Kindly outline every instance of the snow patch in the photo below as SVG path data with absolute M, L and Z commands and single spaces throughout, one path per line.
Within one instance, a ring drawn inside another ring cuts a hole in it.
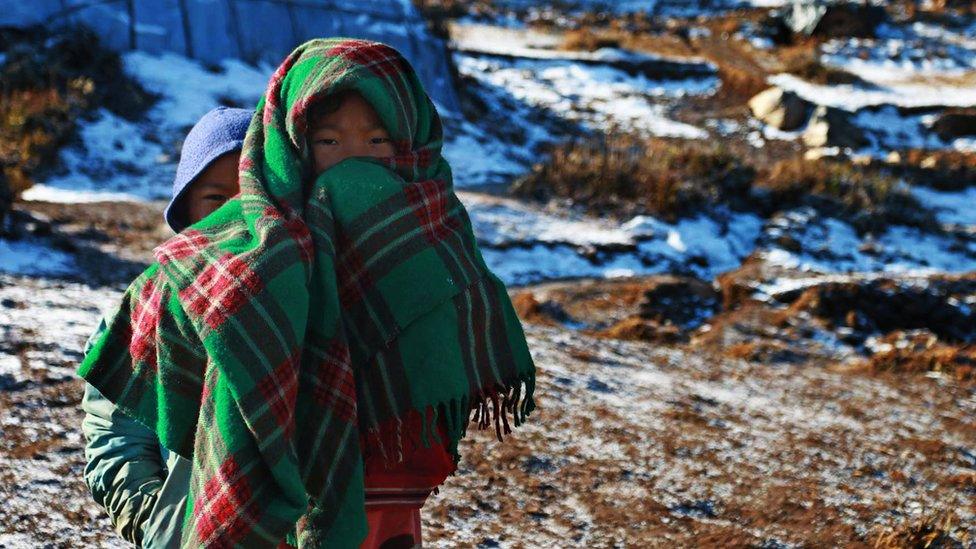
M 666 106 L 652 102 L 651 98 L 672 99 L 693 95 L 706 95 L 714 92 L 718 83 L 715 77 L 674 80 L 651 80 L 643 75 L 633 75 L 608 66 L 594 66 L 565 60 L 507 59 L 469 56 L 455 53 L 459 73 L 475 78 L 487 85 L 504 89 L 516 99 L 534 107 L 543 108 L 595 130 L 621 129 L 648 135 L 694 138 L 704 138 L 708 135 L 703 129 L 668 118 Z
M 50 276 L 69 275 L 77 273 L 77 266 L 72 256 L 64 252 L 54 249 L 43 243 L 30 239 L 14 240 L 0 239 L 0 272 L 11 274 L 38 276 Z
M 822 85 L 810 83 L 790 74 L 781 73 L 768 78 L 769 83 L 796 93 L 801 97 L 816 104 L 831 106 L 852 112 L 866 107 L 890 104 L 903 107 L 966 106 L 976 104 L 976 88 L 946 85 L 907 83 L 874 88 L 867 88 L 850 84 L 834 85 Z
M 911 186 L 911 192 L 925 207 L 934 211 L 939 222 L 949 224 L 956 224 L 965 226 L 976 227 L 976 187 L 970 187 L 960 191 L 940 191 L 920 186 Z

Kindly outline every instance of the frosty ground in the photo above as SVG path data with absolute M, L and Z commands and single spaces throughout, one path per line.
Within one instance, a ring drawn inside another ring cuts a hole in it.
M 785 208 L 770 216 L 717 206 L 668 221 L 647 213 L 622 219 L 591 214 L 583 205 L 518 199 L 505 192 L 508 184 L 545 159 L 546 146 L 568 137 L 617 131 L 664 139 L 721 140 L 768 157 L 798 150 L 799 132 L 782 132 L 720 103 L 721 67 L 697 55 L 673 59 L 621 45 L 584 51 L 562 48 L 564 31 L 529 28 L 517 19 L 461 19 L 452 28 L 453 61 L 474 105 L 465 113 L 442 112 L 447 130 L 445 151 L 489 266 L 511 286 L 539 372 L 539 410 L 504 445 L 488 433 L 472 432 L 462 448 L 462 466 L 425 508 L 425 537 L 432 546 L 741 546 L 768 547 L 973 545 L 976 534 L 976 406 L 972 339 L 976 318 L 976 220 L 973 187 L 898 182 L 935 219 L 929 228 L 893 223 L 867 235 L 846 218 L 806 206 Z M 171 235 L 160 219 L 175 164 L 175 145 L 192 121 L 217 104 L 252 105 L 273 68 L 228 61 L 216 68 L 171 54 L 125 53 L 125 70 L 161 97 L 143 119 L 132 121 L 102 109 L 82 124 L 77 141 L 61 151 L 59 170 L 26 191 L 15 208 L 22 235 L 0 243 L 0 547 L 123 546 L 82 483 L 81 381 L 73 375 L 84 342 L 102 314 L 150 259 L 150 250 Z M 883 26 L 875 39 L 834 39 L 823 44 L 821 62 L 857 75 L 862 84 L 817 84 L 787 73 L 770 74 L 768 81 L 824 105 L 846 110 L 867 136 L 866 146 L 839 154 L 863 162 L 881 162 L 894 151 L 971 154 L 972 138 L 945 140 L 929 131 L 937 109 L 971 105 L 976 44 L 962 31 L 920 22 Z M 682 21 L 692 42 L 719 35 L 720 15 Z M 738 41 L 761 57 L 770 45 L 744 25 Z M 880 295 L 906 318 L 892 324 L 871 308 Z
M 672 546 L 798 546 L 855 545 L 883 533 L 887 527 L 941 520 L 948 509 L 963 526 L 956 534 L 972 536 L 976 397 L 950 379 L 871 376 L 826 358 L 783 364 L 737 359 L 691 346 L 619 341 L 584 335 L 563 328 L 526 323 L 527 337 L 539 370 L 539 410 L 502 445 L 490 433 L 474 431 L 464 445 L 462 467 L 428 503 L 423 525 L 431 546 Z M 117 290 L 80 283 L 3 275 L 1 314 L 5 342 L 21 342 L 0 365 L 3 440 L 0 447 L 3 547 L 122 545 L 82 484 L 81 383 L 73 374 L 81 347 L 101 309 L 119 295 Z

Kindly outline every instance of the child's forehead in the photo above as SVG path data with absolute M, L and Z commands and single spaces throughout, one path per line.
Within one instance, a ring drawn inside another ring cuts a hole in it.
M 349 94 L 344 97 L 330 97 L 323 100 L 319 105 L 312 108 L 309 113 L 309 129 L 341 129 L 353 127 L 359 129 L 386 129 L 374 107 L 358 94 Z

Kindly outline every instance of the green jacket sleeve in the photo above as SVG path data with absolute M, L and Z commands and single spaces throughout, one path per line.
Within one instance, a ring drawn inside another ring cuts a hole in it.
M 141 547 L 143 524 L 154 504 L 165 475 L 158 439 L 154 432 L 121 412 L 94 387 L 86 383 L 82 404 L 85 415 L 81 425 L 86 441 L 84 479 L 95 501 L 104 507 L 109 515 L 114 528 L 125 540 Z M 106 326 L 104 317 L 86 344 L 83 353 L 88 352 Z

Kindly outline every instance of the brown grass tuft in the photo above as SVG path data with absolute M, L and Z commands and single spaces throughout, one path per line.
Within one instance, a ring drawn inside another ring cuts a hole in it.
M 571 30 L 566 32 L 560 45 L 560 49 L 574 51 L 594 51 L 606 47 L 615 48 L 620 47 L 621 43 L 620 38 L 611 34 L 603 32 L 599 33 L 594 31 L 587 27 Z
M 4 46 L 6 58 L 0 68 L 0 161 L 14 197 L 30 186 L 35 173 L 48 167 L 55 161 L 57 151 L 73 134 L 76 119 L 83 113 L 102 106 L 124 117 L 133 118 L 141 114 L 155 98 L 125 75 L 119 55 L 101 46 L 96 33 L 84 28 L 65 29 L 54 32 L 34 28 L 25 30 L 8 29 L 0 30 L 0 41 Z
M 756 181 L 756 185 L 771 192 L 771 201 L 779 209 L 810 202 L 810 197 L 829 200 L 836 211 L 828 212 L 849 218 L 856 229 L 862 232 L 882 229 L 889 224 L 901 224 L 934 230 L 938 226 L 933 216 L 907 191 L 897 188 L 898 180 L 880 170 L 855 166 L 846 162 L 826 160 L 808 160 L 798 157 L 780 161 L 761 173 Z
M 867 361 L 866 368 L 870 373 L 922 374 L 930 372 L 940 373 L 961 383 L 970 384 L 976 382 L 976 345 L 954 345 L 943 343 L 933 334 L 924 329 L 910 332 L 897 331 L 889 334 L 880 340 L 891 347 L 874 354 Z
M 966 532 L 954 510 L 946 510 L 939 512 L 931 512 L 921 517 L 909 520 L 896 527 L 889 527 L 874 535 L 872 547 L 876 549 L 884 549 L 958 547 L 962 546 L 953 540 L 960 539 L 966 544 Z
M 826 66 L 820 61 L 815 48 L 793 48 L 784 53 L 782 61 L 784 71 L 795 75 L 807 81 L 823 85 L 853 84 L 868 85 L 865 81 L 855 75 L 841 69 Z
M 714 35 L 695 43 L 699 48 L 698 53 L 714 63 L 718 68 L 718 75 L 722 83 L 719 94 L 722 98 L 731 103 L 740 104 L 762 91 L 768 88 L 767 78 L 769 71 L 756 61 L 755 56 L 749 46 L 724 39 L 719 35 Z
M 921 184 L 942 190 L 959 190 L 976 184 L 976 153 L 970 152 L 947 150 L 926 150 L 912 149 L 899 154 L 894 166 L 896 172 L 906 177 L 914 183 Z
M 608 135 L 581 141 L 575 141 L 556 147 L 547 163 L 536 165 L 532 172 L 516 181 L 511 188 L 514 195 L 545 201 L 554 198 L 568 198 L 599 214 L 612 213 L 623 215 L 649 213 L 671 220 L 718 202 L 737 202 L 746 198 L 754 172 L 720 144 L 655 138 L 646 140 L 629 135 Z
M 644 341 L 662 343 L 675 343 L 686 339 L 678 327 L 671 325 L 663 325 L 655 321 L 645 319 L 638 316 L 631 316 L 620 321 L 605 329 L 594 333 L 598 337 L 613 339 Z
M 566 315 L 559 308 L 559 306 L 549 301 L 543 302 L 538 301 L 535 296 L 531 291 L 523 291 L 513 296 L 512 301 L 514 307 L 521 320 L 531 323 L 553 326 L 561 324 L 558 317 Z

